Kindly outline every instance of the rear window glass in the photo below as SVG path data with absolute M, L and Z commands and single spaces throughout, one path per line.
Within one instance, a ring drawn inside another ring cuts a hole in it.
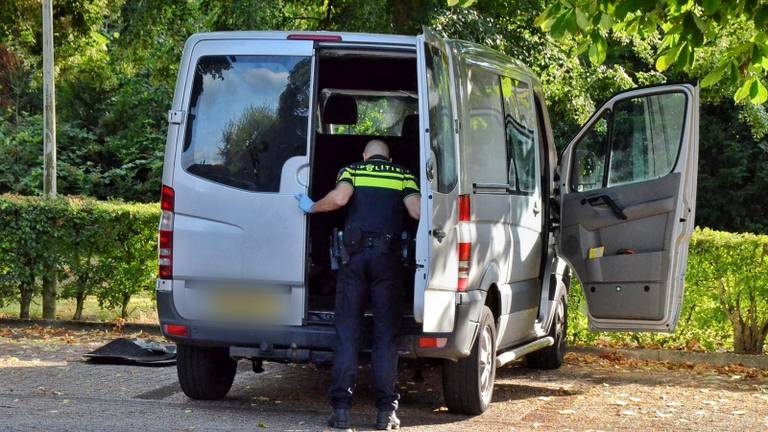
M 309 57 L 287 56 L 207 56 L 201 58 L 196 67 L 188 115 L 186 136 L 181 159 L 183 168 L 195 175 L 217 182 L 246 190 L 264 192 L 279 192 L 282 166 L 289 157 L 306 154 L 308 121 L 310 64 Z
M 417 120 L 418 109 L 416 97 L 405 94 L 401 95 L 382 95 L 360 94 L 330 93 L 324 92 L 320 96 L 320 105 L 324 111 L 335 109 L 331 106 L 337 98 L 331 98 L 331 94 L 344 94 L 354 99 L 357 116 L 357 122 L 350 124 L 335 124 L 330 122 L 319 124 L 320 132 L 335 135 L 365 135 L 388 136 L 400 136 L 407 135 L 410 124 Z

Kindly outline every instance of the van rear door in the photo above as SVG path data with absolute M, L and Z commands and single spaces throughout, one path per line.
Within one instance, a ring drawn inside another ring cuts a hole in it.
M 257 321 L 272 324 L 301 325 L 304 314 L 305 276 L 306 217 L 297 207 L 294 194 L 306 192 L 309 175 L 308 153 L 314 53 L 312 41 L 213 39 L 194 42 L 188 64 L 181 66 L 185 75 L 182 122 L 183 133 L 178 138 L 172 186 L 175 191 L 175 211 L 173 249 L 174 302 L 181 316 L 187 319 Z
M 627 91 L 616 95 L 598 110 L 563 153 L 561 169 L 561 229 L 557 252 L 569 262 L 582 284 L 589 312 L 590 327 L 594 330 L 674 331 L 682 303 L 688 244 L 694 225 L 698 147 L 699 96 L 697 87 L 689 84 L 655 86 Z
M 450 54 L 444 41 L 426 27 L 417 39 L 418 75 L 421 153 L 422 167 L 421 175 L 423 188 L 421 232 L 428 226 L 429 238 L 417 243 L 417 263 L 422 265 L 416 272 L 414 312 L 415 320 L 423 322 L 423 332 L 452 332 L 454 327 L 456 296 L 459 274 L 458 240 L 459 236 L 457 184 L 458 180 L 455 129 L 455 97 L 451 83 L 454 82 Z

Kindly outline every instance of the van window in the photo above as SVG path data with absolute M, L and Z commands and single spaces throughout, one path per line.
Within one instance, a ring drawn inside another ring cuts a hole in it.
M 387 136 L 399 136 L 408 135 L 403 133 L 409 118 L 417 119 L 418 113 L 418 107 L 416 94 L 409 94 L 405 92 L 378 92 L 372 91 L 368 93 L 364 91 L 324 91 L 320 94 L 320 106 L 329 109 L 334 108 L 327 105 L 328 100 L 332 102 L 331 95 L 338 94 L 347 95 L 353 99 L 357 115 L 357 122 L 350 124 L 318 123 L 318 132 L 336 135 L 364 135 Z
M 608 136 L 608 123 L 609 111 L 605 111 L 601 117 L 595 121 L 591 127 L 575 146 L 574 155 L 574 164 L 571 176 L 571 181 L 572 189 L 577 192 L 587 191 L 601 188 L 604 175 L 604 164 L 605 160 L 606 144 Z
M 509 175 L 501 91 L 498 75 L 480 68 L 470 66 L 468 78 L 469 108 L 469 118 L 470 122 L 468 130 L 469 154 L 469 164 L 473 182 L 491 184 L 507 184 Z
M 537 161 L 536 154 L 537 150 L 536 139 L 534 109 L 532 101 L 532 93 L 528 83 L 515 79 L 502 76 L 501 81 L 502 94 L 504 107 L 504 122 L 507 151 L 510 156 L 509 165 L 509 184 L 516 188 L 519 193 L 534 193 L 538 184 L 536 171 Z
M 183 168 L 193 174 L 216 182 L 251 191 L 268 192 L 279 192 L 282 167 L 286 160 L 293 156 L 306 154 L 309 104 L 310 61 L 308 57 L 290 56 L 207 56 L 201 58 L 196 66 L 189 108 L 186 135 L 181 160 Z
M 453 124 L 453 115 L 450 94 L 451 89 L 450 85 L 449 64 L 445 51 L 427 42 L 425 46 L 429 102 L 429 122 L 431 140 L 430 145 L 436 159 L 437 191 L 441 193 L 450 192 L 455 186 L 458 180 Z
M 608 186 L 648 180 L 662 177 L 671 172 L 674 167 L 681 142 L 684 125 L 686 98 L 683 93 L 670 93 L 622 100 L 614 105 L 613 127 L 608 179 Z
M 602 115 L 575 145 L 573 167 L 571 178 L 571 187 L 575 192 L 587 191 L 604 187 L 655 179 L 669 174 L 674 167 L 680 149 L 685 120 L 686 96 L 681 92 L 647 96 L 617 101 L 612 110 L 605 110 Z M 609 172 L 605 175 L 607 160 Z

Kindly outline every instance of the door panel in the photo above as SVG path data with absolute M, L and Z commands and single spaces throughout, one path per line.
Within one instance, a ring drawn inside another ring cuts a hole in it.
M 418 271 L 416 275 L 414 311 L 415 318 L 422 320 L 424 332 L 452 332 L 454 327 L 456 292 L 458 280 L 458 238 L 461 234 L 458 226 L 457 189 L 458 182 L 456 132 L 454 128 L 456 105 L 453 87 L 454 73 L 451 65 L 452 59 L 444 41 L 426 27 L 417 39 L 420 134 L 422 153 L 422 161 L 427 160 L 422 177 L 422 218 L 419 231 L 429 230 L 429 238 L 420 244 L 424 247 L 417 251 L 417 263 L 428 266 L 426 275 Z
M 303 318 L 306 230 L 306 218 L 296 205 L 294 194 L 307 192 L 311 84 L 314 69 L 312 41 L 233 41 L 200 41 L 195 45 L 191 58 L 183 105 L 186 112 L 185 132 L 179 139 L 172 186 L 175 191 L 174 260 L 174 288 L 174 299 L 181 315 L 190 319 L 215 319 L 208 307 L 218 291 L 228 290 L 229 305 L 245 290 L 241 297 L 257 299 L 258 291 L 266 294 L 262 298 L 281 310 L 273 316 L 271 323 L 300 325 Z
M 562 179 L 561 226 L 558 241 L 558 253 L 567 260 L 582 284 L 587 302 L 591 329 L 604 330 L 674 331 L 681 305 L 688 243 L 693 230 L 698 146 L 698 89 L 690 84 L 660 86 L 629 91 L 615 96 L 598 111 L 566 149 L 561 167 Z

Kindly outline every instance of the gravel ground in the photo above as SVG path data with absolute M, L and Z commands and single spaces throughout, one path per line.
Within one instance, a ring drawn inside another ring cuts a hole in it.
M 233 389 L 225 400 L 213 402 L 189 401 L 179 388 L 174 367 L 157 368 L 97 365 L 81 362 L 81 355 L 116 336 L 108 333 L 41 329 L 0 329 L 0 430 L 17 431 L 242 431 L 275 430 L 308 431 L 323 430 L 327 409 L 325 394 L 330 371 L 309 365 L 265 364 L 265 373 L 253 374 L 248 363 L 242 362 Z M 744 430 L 765 431 L 768 427 L 768 371 L 738 367 L 710 367 L 629 360 L 617 355 L 595 356 L 569 353 L 566 364 L 558 371 L 535 371 L 518 364 L 498 370 L 493 405 L 484 415 L 473 417 L 452 415 L 441 404 L 439 368 L 409 363 L 403 367 L 400 379 L 402 400 L 400 413 L 404 430 L 425 431 L 632 430 L 677 431 Z M 375 416 L 368 369 L 363 367 L 352 419 L 356 430 L 370 430 Z

